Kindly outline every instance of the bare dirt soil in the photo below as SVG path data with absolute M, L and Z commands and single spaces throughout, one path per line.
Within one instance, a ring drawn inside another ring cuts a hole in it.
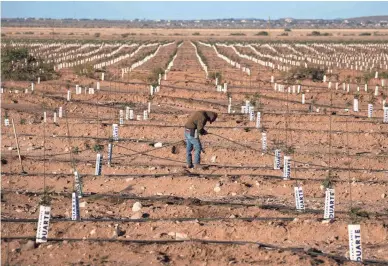
M 178 43 L 162 48 L 157 56 L 122 77 L 117 65 L 108 66 L 109 81 L 79 76 L 70 68 L 61 69 L 61 79 L 35 83 L 33 93 L 29 82 L 3 81 L 5 91 L 1 95 L 2 127 L 1 131 L 2 217 L 1 233 L 2 265 L 296 265 L 359 265 L 348 260 L 348 223 L 361 224 L 363 258 L 371 263 L 377 261 L 388 262 L 388 187 L 388 124 L 382 124 L 384 87 L 376 98 L 373 118 L 367 118 L 367 108 L 370 92 L 360 91 L 360 112 L 353 112 L 346 103 L 353 100 L 354 93 L 327 88 L 327 83 L 305 80 L 302 84 L 307 103 L 301 104 L 301 94 L 275 91 L 270 81 L 271 75 L 280 83 L 284 75 L 244 59 L 241 63 L 250 67 L 253 75 L 249 76 L 218 58 L 212 48 L 201 45 L 200 50 L 207 59 L 209 70 L 222 74 L 222 82 L 228 82 L 228 93 L 216 92 L 214 79 L 206 78 L 190 41 L 184 41 L 165 81 L 162 77 L 160 89 L 152 98 L 146 80 L 155 68 L 166 64 Z M 185 169 L 185 149 L 183 126 L 190 113 L 196 110 L 209 110 L 219 113 L 218 121 L 206 127 L 211 134 L 201 137 L 205 152 L 201 157 L 206 169 Z M 34 246 L 27 242 L 35 239 L 40 203 L 44 194 L 50 195 L 51 217 L 48 242 Z M 127 106 L 134 110 L 135 118 L 148 108 L 148 101 L 152 104 L 148 120 L 125 120 L 119 128 L 119 141 L 113 141 L 112 165 L 107 164 L 108 143 L 112 137 L 112 124 L 119 124 L 119 110 L 125 110 Z M 324 185 L 329 173 L 336 193 L 336 219 L 330 222 L 323 220 L 325 190 Z M 81 174 L 84 196 L 80 201 L 80 221 L 71 221 L 71 194 L 74 189 L 74 168 Z M 283 169 L 273 170 L 275 149 L 282 149 L 282 154 L 291 156 L 291 180 L 282 179 Z M 261 129 L 240 110 L 246 99 L 255 99 L 256 111 L 261 110 Z M 303 187 L 306 211 L 295 211 L 294 188 L 297 184 Z M 18 137 L 24 173 L 22 175 L 12 126 L 4 126 L 5 111 L 14 122 Z M 103 164 L 101 175 L 95 176 L 96 145 L 102 145 Z M 87 29 L 91 36 L 97 30 L 105 37 L 114 34 L 112 29 Z M 262 151 L 261 135 L 264 130 L 267 134 L 268 150 Z M 89 95 L 84 86 L 96 86 L 98 81 L 101 89 Z M 338 70 L 341 78 L 358 73 L 350 70 Z M 54 123 L 53 115 L 62 106 L 64 115 Z M 34 29 L 35 35 L 42 31 L 47 38 L 51 29 Z M 227 113 L 228 96 L 232 97 L 232 113 Z M 71 101 L 66 100 L 68 82 L 72 93 Z M 82 86 L 82 94 L 75 94 L 75 84 Z M 131 209 L 139 201 L 143 207 L 136 212 Z M 6 34 L 27 29 L 2 29 Z M 130 58 L 120 64 L 130 66 L 135 60 Z M 369 85 L 374 87 L 381 80 L 372 78 Z M 232 55 L 231 48 L 219 48 L 224 53 Z M 163 142 L 161 149 L 153 147 L 155 142 Z M 54 29 L 67 35 L 68 29 Z M 43 112 L 47 112 L 47 122 L 43 122 Z M 165 35 L 176 32 L 166 30 Z M 315 108 L 309 111 L 310 102 Z

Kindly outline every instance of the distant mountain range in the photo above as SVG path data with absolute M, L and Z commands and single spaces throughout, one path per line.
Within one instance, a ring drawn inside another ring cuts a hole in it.
M 344 19 L 297 19 L 291 18 L 273 19 L 239 19 L 235 18 L 202 20 L 144 20 L 137 19 L 131 20 L 117 20 L 95 19 L 54 19 L 32 18 L 1 18 L 2 27 L 83 27 L 92 28 L 101 27 L 140 28 L 220 28 L 243 29 L 255 29 L 276 28 L 291 28 L 295 29 L 302 28 L 351 28 L 375 28 L 377 29 L 388 28 L 388 15 L 386 16 L 376 16 L 360 17 Z

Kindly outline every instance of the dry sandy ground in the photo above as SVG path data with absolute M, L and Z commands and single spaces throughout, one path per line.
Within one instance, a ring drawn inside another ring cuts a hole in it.
M 97 80 L 75 76 L 70 69 L 63 70 L 61 80 L 43 82 L 35 85 L 35 92 L 21 93 L 29 86 L 29 82 L 3 82 L 5 88 L 19 89 L 19 93 L 2 93 L 2 124 L 5 110 L 15 122 L 26 176 L 21 174 L 12 127 L 2 127 L 1 151 L 6 163 L 2 162 L 2 218 L 34 219 L 18 223 L 2 221 L 1 236 L 22 238 L 2 242 L 2 264 L 19 265 L 277 265 L 338 265 L 341 258 L 328 257 L 327 253 L 345 258 L 348 250 L 347 224 L 354 222 L 361 223 L 364 259 L 388 261 L 387 192 L 387 172 L 388 124 L 382 124 L 382 109 L 376 107 L 374 119 L 366 119 L 367 101 L 360 101 L 360 113 L 345 112 L 345 104 L 353 96 L 343 92 L 312 88 L 313 82 L 304 82 L 308 104 L 314 96 L 317 107 L 330 105 L 330 94 L 334 95 L 335 115 L 329 116 L 331 110 L 309 113 L 307 104 L 301 105 L 301 95 L 275 92 L 269 83 L 271 72 L 262 68 L 252 66 L 253 76 L 249 79 L 217 57 L 211 48 L 202 47 L 211 71 L 221 70 L 228 84 L 236 114 L 226 114 L 228 100 L 226 95 L 215 90 L 214 81 L 206 80 L 190 42 L 185 42 L 178 50 L 178 56 L 166 81 L 162 81 L 161 91 L 152 98 L 150 119 L 145 121 L 125 120 L 125 124 L 119 127 L 120 140 L 114 143 L 112 166 L 108 166 L 106 161 L 108 141 L 112 133 L 111 124 L 118 123 L 119 110 L 131 105 L 136 115 L 147 109 L 149 87 L 143 81 L 153 68 L 166 62 L 176 45 L 164 48 L 161 54 L 124 77 L 125 84 L 115 81 L 101 81 L 101 90 L 94 95 L 74 93 L 75 84 L 95 84 Z M 210 168 L 202 170 L 184 170 L 185 154 L 182 126 L 191 111 L 200 109 L 213 110 L 220 114 L 218 120 L 207 128 L 212 134 L 202 137 L 205 153 L 201 160 Z M 53 240 L 36 248 L 25 243 L 35 237 L 39 203 L 45 185 L 49 191 L 58 193 L 51 195 L 52 219 L 48 236 Z M 252 96 L 256 91 L 261 93 L 262 122 L 267 132 L 268 152 L 261 152 L 261 131 L 244 115 L 239 114 L 240 106 L 247 95 Z M 323 180 L 327 177 L 330 162 L 336 191 L 336 220 L 332 223 L 322 222 L 324 202 Z M 85 197 L 81 199 L 81 217 L 88 220 L 77 222 L 68 221 L 71 216 L 71 194 L 74 186 L 73 165 L 81 175 Z M 289 150 L 292 159 L 292 180 L 282 180 L 282 170 L 273 170 L 273 149 L 280 148 L 285 152 L 286 145 L 294 148 Z M 303 186 L 307 208 L 305 212 L 296 212 L 293 191 L 295 184 Z M 94 176 L 96 152 L 92 148 L 97 143 L 103 145 L 104 163 L 101 176 Z M 55 126 L 52 115 L 61 105 L 68 119 L 61 118 Z M 368 218 L 349 214 L 350 207 L 358 207 L 367 212 Z M 66 101 L 66 80 L 70 80 L 73 94 L 71 103 Z M 141 202 L 143 208 L 138 212 L 132 212 L 134 202 Z M 43 124 L 43 104 L 48 115 L 48 122 Z M 159 141 L 164 143 L 162 148 L 153 148 L 152 144 Z M 235 243 L 209 243 L 205 241 L 238 241 Z M 378 96 L 375 106 L 381 106 L 382 96 Z M 74 147 L 78 147 L 78 154 L 69 153 Z M 344 265 L 358 265 L 347 260 Z M 146 239 L 150 243 L 133 243 Z M 280 79 L 280 73 L 275 72 L 276 79 Z
M 280 36 L 286 32 L 282 29 L 277 29 L 263 30 L 270 32 L 269 36 L 254 36 L 263 29 L 141 29 L 133 28 L 129 29 L 119 28 L 54 28 L 50 27 L 44 28 L 22 27 L 18 28 L 14 27 L 2 27 L 1 30 L 4 39 L 32 39 L 60 39 L 83 40 L 173 40 L 181 39 L 186 40 L 190 39 L 197 40 L 257 40 L 266 41 L 281 40 L 285 41 L 306 40 L 313 40 L 320 41 L 328 40 L 332 41 L 337 40 L 361 40 L 365 41 L 378 40 L 388 40 L 388 29 L 315 29 L 323 34 L 327 33 L 332 36 L 309 36 L 314 29 L 294 29 L 290 32 L 288 32 L 288 36 Z M 371 36 L 360 36 L 360 34 L 366 32 L 371 33 Z M 94 37 L 96 33 L 101 33 L 99 38 Z M 232 36 L 237 33 L 242 33 L 242 36 Z M 121 37 L 125 33 L 129 33 L 128 37 Z M 25 34 L 32 32 L 34 34 Z M 195 33 L 200 35 L 192 35 Z

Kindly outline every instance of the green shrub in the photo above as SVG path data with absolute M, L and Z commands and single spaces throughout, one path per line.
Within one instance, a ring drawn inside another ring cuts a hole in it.
M 261 31 L 257 33 L 256 32 L 255 36 L 268 36 L 269 34 L 269 33 L 265 31 Z
M 102 35 L 100 33 L 96 33 L 95 32 L 94 37 L 98 38 Z
M 369 36 L 373 35 L 369 32 L 362 32 L 364 33 L 360 33 L 359 36 Z
M 40 58 L 36 58 L 30 55 L 26 48 L 20 48 L 11 47 L 5 48 L 2 52 L 2 62 L 1 60 L 2 77 L 4 80 L 25 81 L 37 80 L 38 77 L 40 77 L 42 81 L 54 79 L 60 76 L 53 69 L 53 64 L 48 64 L 43 62 Z M 39 66 L 36 65 L 37 62 L 39 62 Z
M 245 33 L 237 32 L 235 33 L 230 33 L 230 36 L 246 36 L 246 34 Z
M 199 36 L 201 34 L 199 32 L 195 32 L 191 35 L 195 36 Z
M 321 36 L 321 33 L 318 31 L 312 31 L 311 36 Z
M 285 28 L 284 31 L 286 32 L 290 32 L 293 31 L 289 28 Z
M 314 67 L 310 67 L 306 68 L 302 67 L 292 68 L 288 73 L 287 71 L 286 76 L 285 78 L 290 81 L 310 79 L 314 81 L 322 81 L 325 74 L 325 71 L 322 69 Z
M 93 147 L 93 150 L 96 152 L 102 151 L 103 150 L 103 146 L 99 144 L 95 144 Z

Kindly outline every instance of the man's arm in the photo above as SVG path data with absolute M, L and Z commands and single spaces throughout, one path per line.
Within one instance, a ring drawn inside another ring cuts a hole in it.
M 205 116 L 203 116 L 198 120 L 197 127 L 198 133 L 201 135 L 205 135 L 207 133 L 205 129 L 204 128 L 205 124 L 206 125 L 207 120 Z

